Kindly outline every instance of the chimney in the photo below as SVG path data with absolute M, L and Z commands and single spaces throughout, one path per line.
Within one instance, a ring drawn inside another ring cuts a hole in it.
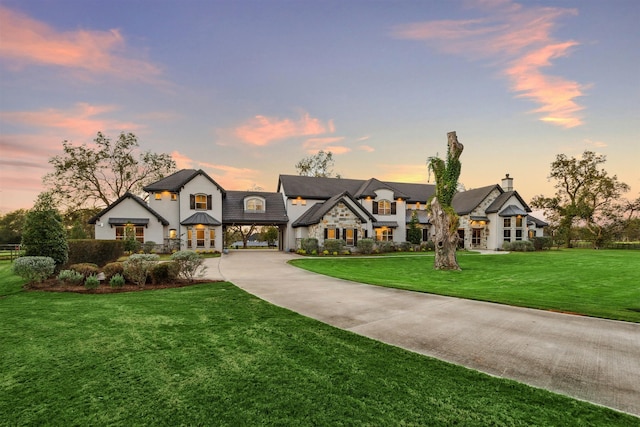
M 513 178 L 510 177 L 509 174 L 506 174 L 505 178 L 502 179 L 502 189 L 506 192 L 513 191 Z

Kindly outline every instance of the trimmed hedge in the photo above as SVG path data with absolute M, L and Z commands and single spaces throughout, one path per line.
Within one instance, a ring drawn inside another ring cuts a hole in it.
M 340 254 L 343 250 L 345 245 L 345 241 L 341 239 L 325 239 L 323 248 L 331 254 L 336 253 Z
M 174 261 L 167 262 L 161 262 L 156 264 L 151 268 L 150 273 L 151 279 L 153 284 L 157 284 L 170 283 L 174 281 L 177 277 L 179 272 L 180 266 Z
M 75 240 L 68 240 L 69 252 L 69 257 L 67 265 L 83 263 L 94 263 L 100 266 L 116 261 L 124 254 L 124 243 L 120 240 L 106 240 L 84 239 L 79 239 Z

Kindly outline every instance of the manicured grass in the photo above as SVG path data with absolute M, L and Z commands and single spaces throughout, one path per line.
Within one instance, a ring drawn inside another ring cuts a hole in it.
M 290 261 L 293 265 L 319 273 L 360 282 L 415 291 L 502 303 L 511 305 L 575 313 L 591 316 L 635 322 L 640 322 L 640 251 L 624 250 L 554 250 L 545 252 L 484 255 L 473 253 L 459 253 L 458 258 L 462 271 L 434 271 L 433 266 L 433 255 L 398 257 L 310 258 Z
M 3 425 L 225 425 L 234 426 L 257 425 L 558 425 L 605 426 L 638 425 L 635 417 L 432 359 L 337 329 L 274 306 L 244 292 L 229 283 L 214 283 L 174 289 L 121 294 L 97 295 L 19 291 L 21 283 L 9 274 L 6 262 L 0 266 L 0 420 Z

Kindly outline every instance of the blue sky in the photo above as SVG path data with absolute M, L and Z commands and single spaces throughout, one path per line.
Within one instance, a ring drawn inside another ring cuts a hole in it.
M 256 186 L 275 192 L 279 174 L 294 174 L 297 161 L 322 149 L 334 152 L 336 172 L 347 178 L 427 182 L 426 158 L 446 152 L 446 133 L 455 129 L 464 147 L 461 181 L 468 189 L 498 183 L 506 172 L 515 178 L 515 187 L 528 202 L 536 194 L 553 195 L 553 186 L 547 179 L 550 164 L 560 152 L 577 158 L 587 149 L 607 155 L 606 169 L 631 186 L 630 198 L 640 195 L 640 53 L 640 3 L 634 0 L 520 1 L 499 0 L 453 1 L 194 1 L 91 1 L 0 0 L 0 213 L 31 206 L 42 188 L 41 179 L 51 169 L 47 159 L 61 153 L 62 140 L 90 144 L 99 130 L 115 138 L 121 131 L 136 133 L 143 149 L 171 153 L 180 168 L 202 168 L 227 190 L 243 190 Z

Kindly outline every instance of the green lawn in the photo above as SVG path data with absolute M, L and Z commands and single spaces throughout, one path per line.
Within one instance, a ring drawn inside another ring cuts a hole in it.
M 462 271 L 434 271 L 433 266 L 433 255 L 396 257 L 380 257 L 308 258 L 290 261 L 293 265 L 319 273 L 360 282 L 415 291 L 502 303 L 517 306 L 545 309 L 634 322 L 640 322 L 640 251 L 624 250 L 555 250 L 540 252 L 481 255 L 474 253 L 459 253 L 458 258 Z
M 503 379 L 499 379 L 396 348 L 327 325 L 274 306 L 248 294 L 229 283 L 215 283 L 165 290 L 99 295 L 21 291 L 21 281 L 10 274 L 8 264 L 0 262 L 0 425 L 120 425 L 124 426 L 147 425 L 432 425 L 527 425 L 633 426 L 638 424 L 638 418 Z

